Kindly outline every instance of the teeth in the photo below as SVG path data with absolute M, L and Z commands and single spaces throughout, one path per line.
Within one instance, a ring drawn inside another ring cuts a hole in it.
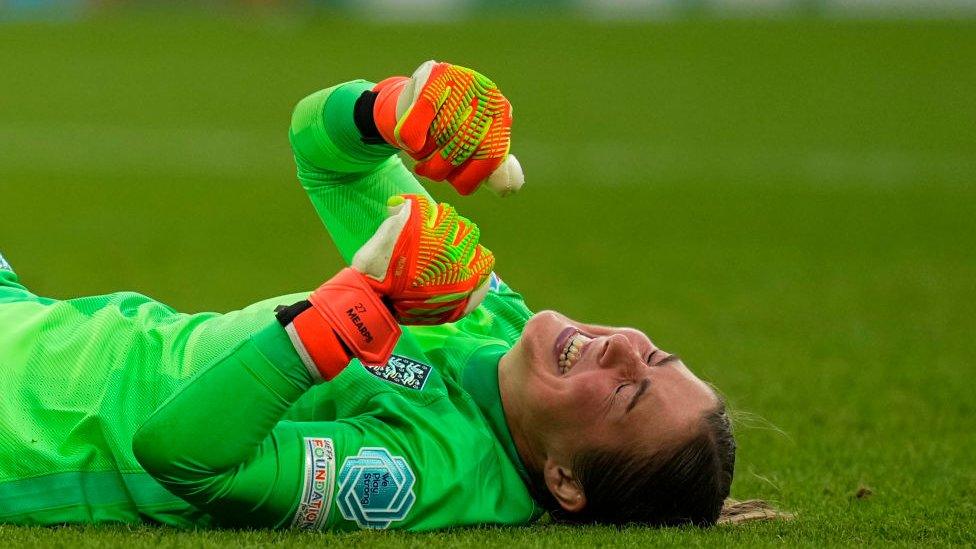
M 584 345 L 591 340 L 590 338 L 580 333 L 576 333 L 570 340 L 561 354 L 559 358 L 558 364 L 561 372 L 564 373 L 571 369 L 581 356 Z

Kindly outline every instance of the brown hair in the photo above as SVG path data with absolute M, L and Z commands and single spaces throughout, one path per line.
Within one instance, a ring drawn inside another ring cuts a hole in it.
M 730 490 L 734 469 L 736 447 L 731 424 L 723 402 L 703 417 L 701 432 L 680 446 L 670 451 L 655 453 L 649 456 L 632 448 L 627 451 L 612 451 L 600 450 L 587 452 L 574 459 L 573 470 L 586 496 L 586 505 L 581 511 L 573 513 L 565 511 L 548 491 L 540 475 L 535 490 L 537 497 L 556 521 L 575 523 L 630 524 L 635 523 L 651 526 L 675 526 L 689 524 L 708 526 L 716 524 Z

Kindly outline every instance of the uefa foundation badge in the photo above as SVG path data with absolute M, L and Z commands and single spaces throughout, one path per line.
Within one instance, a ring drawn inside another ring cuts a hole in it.
M 306 449 L 304 482 L 302 498 L 296 511 L 292 524 L 293 528 L 316 530 L 321 530 L 327 523 L 331 507 L 335 480 L 335 453 L 332 439 L 305 437 L 304 444 Z
M 340 485 L 337 503 L 342 516 L 348 520 L 353 520 L 362 528 L 385 529 L 394 521 L 404 520 L 416 499 L 413 490 L 415 479 L 413 472 L 402 457 L 391 455 L 386 448 L 362 448 L 357 456 L 346 458 L 338 476 L 338 481 Z

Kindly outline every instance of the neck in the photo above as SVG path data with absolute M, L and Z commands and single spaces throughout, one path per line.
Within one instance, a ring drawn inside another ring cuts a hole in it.
M 540 451 L 541 446 L 535 438 L 529 435 L 537 431 L 529 428 L 525 423 L 525 417 L 524 410 L 520 406 L 516 397 L 518 393 L 515 389 L 510 375 L 512 362 L 516 360 L 513 349 L 504 354 L 498 364 L 499 389 L 505 420 L 507 424 L 517 451 L 522 462 L 528 471 L 530 477 L 536 476 L 542 469 L 545 453 Z

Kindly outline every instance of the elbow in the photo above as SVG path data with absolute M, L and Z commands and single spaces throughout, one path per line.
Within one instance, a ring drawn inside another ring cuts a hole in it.
M 302 99 L 294 108 L 289 131 L 289 141 L 297 163 L 300 170 L 309 171 L 317 171 L 327 169 L 330 160 L 327 153 L 323 112 L 325 101 L 328 96 L 328 90 L 321 90 Z
M 176 484 L 201 480 L 210 477 L 212 473 L 205 471 L 189 462 L 186 455 L 179 450 L 179 445 L 174 443 L 159 429 L 150 423 L 144 426 L 134 434 L 132 447 L 133 455 L 143 469 L 158 481 L 168 486 Z
M 204 467 L 194 467 L 190 461 L 178 451 L 159 433 L 144 427 L 134 435 L 132 448 L 134 456 L 143 469 L 154 479 L 173 494 L 201 508 L 205 508 L 215 501 L 216 494 L 220 494 L 224 486 L 225 476 L 206 471 Z
M 143 425 L 134 435 L 132 446 L 133 455 L 144 470 L 157 479 L 168 476 L 173 462 L 173 457 L 167 449 L 168 445 L 162 442 L 155 434 L 153 429 Z

